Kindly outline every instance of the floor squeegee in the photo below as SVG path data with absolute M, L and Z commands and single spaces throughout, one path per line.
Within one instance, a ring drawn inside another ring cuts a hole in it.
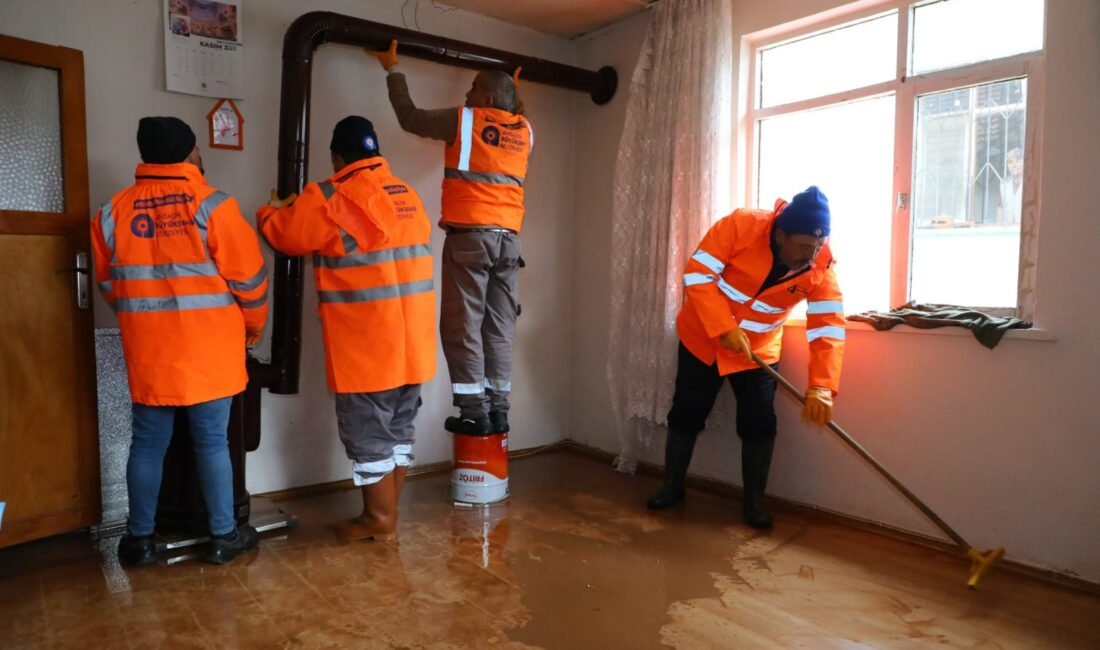
M 970 574 L 967 583 L 971 589 L 976 589 L 982 577 L 995 564 L 1003 558 L 1005 551 L 1001 546 L 983 552 L 969 544 L 939 516 L 896 478 L 866 450 L 837 424 L 831 420 L 826 425 L 871 465 L 939 528 L 950 537 L 971 561 Z M 771 375 L 780 385 L 801 402 L 805 401 L 803 394 L 780 374 L 754 354 L 750 352 L 753 361 Z

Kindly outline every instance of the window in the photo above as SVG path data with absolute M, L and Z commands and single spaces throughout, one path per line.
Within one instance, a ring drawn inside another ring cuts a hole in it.
M 881 3 L 866 16 L 848 17 L 843 24 L 822 24 L 753 44 L 748 120 L 752 136 L 745 153 L 752 157 L 746 188 L 756 206 L 769 209 L 777 197 L 788 197 L 810 185 L 819 185 L 829 198 L 833 215 L 832 247 L 848 313 L 899 306 L 907 301 L 960 304 L 998 313 L 1030 316 L 1031 304 L 1022 304 L 1021 295 L 1031 296 L 1028 274 L 1021 273 L 1021 250 L 1031 250 L 1035 218 L 1033 151 L 1037 150 L 1038 102 L 1030 91 L 1040 85 L 1044 0 L 937 0 L 907 3 L 896 0 Z

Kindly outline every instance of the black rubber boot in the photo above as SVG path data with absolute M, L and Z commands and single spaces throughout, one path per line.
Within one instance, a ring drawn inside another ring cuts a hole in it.
M 508 421 L 508 411 L 490 411 L 489 416 L 493 433 L 508 433 L 510 429 Z
M 239 555 L 256 548 L 259 541 L 257 530 L 251 526 L 238 526 L 233 537 L 225 539 L 221 536 L 212 537 L 203 558 L 207 562 L 215 564 L 224 564 L 229 562 Z
M 772 527 L 773 519 L 764 502 L 764 497 L 774 445 L 774 438 L 763 441 L 742 442 L 742 468 L 744 488 L 743 521 L 752 528 L 767 529 Z
M 135 568 L 150 565 L 156 563 L 157 559 L 155 552 L 155 543 L 153 535 L 143 536 L 133 536 L 128 533 L 119 540 L 118 555 L 121 563 L 128 567 Z
M 686 476 L 695 444 L 697 435 L 687 435 L 670 430 L 666 439 L 665 472 L 664 480 L 661 486 L 647 501 L 647 508 L 655 510 L 661 510 L 666 509 L 682 501 L 684 497 L 684 485 Z
M 444 423 L 444 427 L 446 431 L 457 434 L 474 435 L 487 435 L 493 432 L 493 427 L 489 417 L 486 415 L 482 415 L 475 418 L 469 417 L 447 417 Z

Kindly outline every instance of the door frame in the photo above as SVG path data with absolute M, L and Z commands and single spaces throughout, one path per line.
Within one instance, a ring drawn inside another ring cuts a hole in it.
M 79 50 L 0 35 L 0 60 L 55 70 L 59 78 L 59 108 L 61 127 L 61 150 L 63 170 L 64 213 L 0 210 L 0 234 L 54 235 L 66 237 L 71 245 L 69 260 L 74 261 L 78 251 L 86 252 L 91 258 L 84 69 L 83 53 Z M 91 300 L 92 270 L 89 265 L 89 309 L 73 309 L 73 335 L 75 394 L 85 398 L 73 406 L 76 412 L 79 464 L 80 503 L 72 508 L 2 525 L 0 529 L 0 548 L 100 523 L 102 505 L 100 481 L 93 300 Z M 75 273 L 71 278 L 75 292 Z

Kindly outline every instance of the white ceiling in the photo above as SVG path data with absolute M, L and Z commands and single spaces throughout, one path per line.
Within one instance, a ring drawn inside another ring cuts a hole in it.
M 439 7 L 450 5 L 465 10 L 531 28 L 541 32 L 569 38 L 576 37 L 640 12 L 656 0 L 446 0 L 433 2 L 429 0 L 410 0 L 409 5 L 419 2 L 421 11 L 435 5 Z

